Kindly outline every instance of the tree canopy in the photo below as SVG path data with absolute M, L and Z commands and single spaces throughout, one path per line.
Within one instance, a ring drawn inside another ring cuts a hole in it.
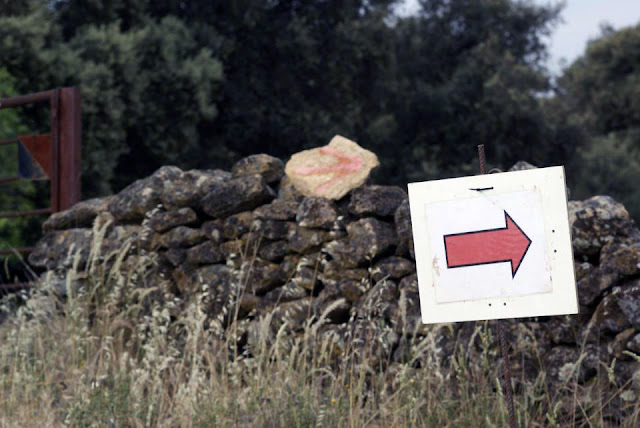
M 227 168 L 242 156 L 264 152 L 286 159 L 295 152 L 326 143 L 335 134 L 342 134 L 378 154 L 381 161 L 375 180 L 396 183 L 476 173 L 474 146 L 484 142 L 490 163 L 503 169 L 522 159 L 538 165 L 566 164 L 574 197 L 607 192 L 627 203 L 635 215 L 640 215 L 640 193 L 634 197 L 640 119 L 640 46 L 640 29 L 606 30 L 555 83 L 544 65 L 547 53 L 543 39 L 554 29 L 560 9 L 531 2 L 508 0 L 422 0 L 416 14 L 404 18 L 396 15 L 397 0 L 242 0 L 238 1 L 112 0 L 30 0 L 23 2 L 4 2 L 0 8 L 0 61 L 16 93 L 27 93 L 64 85 L 79 85 L 83 94 L 83 186 L 85 198 L 114 192 L 166 163 L 186 168 Z M 37 121 L 28 112 L 21 122 L 29 125 Z M 630 153 L 624 168 L 614 166 Z
M 636 184 L 640 175 L 640 24 L 635 26 L 615 31 L 605 27 L 600 37 L 590 42 L 585 53 L 566 69 L 559 81 L 555 102 L 563 112 L 564 120 L 581 129 L 583 134 L 581 149 L 574 162 L 576 197 L 585 197 L 597 193 L 610 195 L 624 202 L 635 218 L 640 218 L 640 190 Z
M 17 90 L 24 93 L 61 85 L 78 85 L 82 89 L 84 104 L 83 127 L 84 148 L 83 159 L 85 196 L 113 192 L 167 162 L 183 167 L 228 167 L 237 158 L 261 151 L 286 158 L 297 151 L 326 143 L 334 134 L 342 134 L 379 154 L 382 165 L 377 175 L 393 183 L 469 172 L 476 144 L 487 143 L 491 162 L 505 166 L 522 158 L 541 163 L 554 156 L 560 162 L 571 154 L 571 147 L 544 144 L 555 131 L 545 120 L 540 95 L 549 89 L 549 77 L 542 65 L 546 54 L 542 37 L 550 32 L 559 9 L 508 0 L 423 0 L 418 15 L 404 18 L 394 15 L 396 1 L 388 0 L 272 1 L 258 0 L 227 1 L 119 0 L 103 1 L 31 0 L 27 6 L 3 9 L 0 18 L 0 61 L 15 78 Z

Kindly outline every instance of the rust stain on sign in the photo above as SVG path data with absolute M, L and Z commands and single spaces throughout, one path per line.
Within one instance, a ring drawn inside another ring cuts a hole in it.
M 440 272 L 439 261 L 437 257 L 435 255 L 432 260 L 432 269 L 434 273 L 435 276 L 438 277 L 440 276 Z

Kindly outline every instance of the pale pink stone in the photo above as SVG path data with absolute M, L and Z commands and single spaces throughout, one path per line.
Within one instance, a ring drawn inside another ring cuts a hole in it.
M 335 136 L 327 146 L 307 150 L 294 154 L 286 165 L 285 170 L 295 188 L 305 196 L 320 196 L 332 199 L 339 199 L 351 190 L 362 185 L 368 178 L 371 170 L 379 165 L 378 157 L 373 153 L 361 147 L 356 143 L 340 136 Z

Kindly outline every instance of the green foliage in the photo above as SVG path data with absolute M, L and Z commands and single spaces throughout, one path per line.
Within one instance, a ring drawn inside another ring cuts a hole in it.
M 70 55 L 65 64 L 70 83 L 80 86 L 83 94 L 84 172 L 89 179 L 82 183 L 89 193 L 107 193 L 114 182 L 117 188 L 125 187 L 134 177 L 144 177 L 165 163 L 178 163 L 184 166 L 195 166 L 200 159 L 199 152 L 207 150 L 198 127 L 202 121 L 214 119 L 217 114 L 215 99 L 218 85 L 222 79 L 222 67 L 207 48 L 198 48 L 185 24 L 175 18 L 168 17 L 157 23 L 149 22 L 146 26 L 127 32 L 122 32 L 117 24 L 95 27 L 89 26 L 68 42 L 68 49 L 75 54 Z M 90 180 L 94 177 L 101 177 L 100 181 Z
M 599 135 L 640 127 L 640 23 L 634 27 L 629 27 L 613 33 L 605 31 L 601 37 L 590 42 L 584 55 L 574 62 L 564 73 L 560 81 L 560 93 L 566 103 L 580 113 L 584 123 L 594 134 Z
M 63 34 L 66 39 L 72 38 L 79 30 L 83 30 L 87 27 L 98 26 L 102 26 L 116 22 L 119 24 L 119 28 L 125 31 L 135 26 L 142 24 L 145 18 L 144 12 L 147 1 L 139 0 L 54 0 L 49 3 L 57 13 L 58 17 L 57 20 L 61 24 Z
M 548 33 L 557 16 L 558 10 L 554 8 L 541 8 L 526 3 L 506 1 L 483 1 L 473 2 L 461 1 L 424 1 L 420 16 L 399 22 L 396 50 L 401 67 L 397 75 L 397 90 L 391 110 L 396 117 L 399 132 L 392 139 L 401 142 L 402 157 L 409 162 L 404 168 L 406 177 L 411 180 L 456 175 L 477 171 L 477 165 L 472 167 L 476 144 L 486 144 L 488 160 L 504 169 L 522 158 L 540 164 L 549 163 L 551 158 L 560 163 L 568 156 L 562 151 L 556 152 L 545 142 L 552 131 L 545 121 L 541 94 L 549 90 L 549 80 L 539 64 L 546 54 L 541 38 Z
M 234 159 L 261 151 L 286 159 L 299 150 L 324 144 L 335 134 L 342 134 L 377 152 L 383 164 L 377 174 L 388 183 L 473 172 L 474 145 L 487 143 L 489 160 L 504 167 L 522 158 L 538 164 L 562 163 L 573 154 L 573 146 L 553 143 L 557 131 L 546 120 L 540 94 L 549 90 L 549 80 L 540 63 L 546 54 L 542 40 L 557 18 L 558 9 L 507 0 L 423 0 L 419 16 L 401 19 L 393 15 L 394 0 L 314 1 L 310 2 L 247 0 L 237 2 L 114 0 L 108 2 L 67 0 L 34 1 L 28 9 L 0 16 L 0 60 L 18 80 L 17 89 L 23 93 L 58 85 L 80 85 L 84 102 L 84 195 L 102 194 L 117 190 L 163 164 L 173 163 L 184 168 L 229 167 Z
M 0 0 L 0 15 L 18 15 L 27 14 L 30 10 L 34 3 L 40 2 L 37 0 L 22 0 L 18 1 L 12 0 Z
M 14 136 L 26 130 L 17 111 L 14 109 L 2 109 L 0 112 L 0 139 L 6 139 Z M 14 87 L 15 83 L 15 79 L 9 74 L 5 68 L 0 68 L 0 99 L 10 97 L 16 95 Z M 3 159 L 0 163 L 0 173 L 3 176 L 11 172 L 7 166 L 7 162 Z
M 640 139 L 640 135 L 635 134 L 621 135 L 612 134 L 601 137 L 594 137 L 589 147 L 582 152 L 580 157 L 581 165 L 576 188 L 576 197 L 585 198 L 595 194 L 607 194 L 622 202 L 635 219 L 640 217 L 640 189 L 637 184 L 640 176 L 640 154 L 638 150 Z
M 186 168 L 229 167 L 234 159 L 261 151 L 286 158 L 296 151 L 326 143 L 337 132 L 375 151 L 383 161 L 376 178 L 390 183 L 475 173 L 475 145 L 485 143 L 490 164 L 504 168 L 523 158 L 537 165 L 565 164 L 575 196 L 586 196 L 590 192 L 611 192 L 632 207 L 639 206 L 629 184 L 612 184 L 601 178 L 624 147 L 632 147 L 635 131 L 640 125 L 639 87 L 640 33 L 639 27 L 607 33 L 589 45 L 586 55 L 570 67 L 559 81 L 557 95 L 550 99 L 551 82 L 540 62 L 547 56 L 543 42 L 557 18 L 558 8 L 504 0 L 423 0 L 418 16 L 401 19 L 393 16 L 393 1 L 306 2 L 245 0 L 238 2 L 113 0 L 109 2 L 33 1 L 24 7 L 5 11 L 0 19 L 0 59 L 14 77 L 18 92 L 31 92 L 59 85 L 79 85 L 83 91 L 84 195 L 109 194 L 168 162 Z M 634 160 L 625 174 L 618 168 L 613 175 L 630 184 Z M 589 135 L 598 137 L 589 144 Z
M 0 14 L 0 62 L 15 79 L 14 87 L 17 93 L 21 94 L 42 91 L 63 83 L 54 77 L 59 66 L 60 55 L 65 56 L 68 52 L 54 52 L 54 46 L 60 46 L 59 28 L 52 13 L 40 2 L 34 1 L 26 13 L 11 15 L 2 10 Z
M 363 14 L 359 13 L 364 2 L 311 2 L 304 6 L 295 6 L 283 1 L 270 8 L 262 7 L 259 1 L 249 2 L 250 19 L 239 19 L 235 11 L 229 10 L 221 30 L 230 47 L 230 52 L 224 60 L 227 78 L 218 126 L 215 132 L 219 141 L 234 141 L 233 149 L 240 155 L 247 155 L 258 150 L 286 158 L 299 150 L 324 144 L 335 134 L 339 133 L 371 147 L 372 143 L 364 138 L 365 129 L 385 115 L 385 88 L 394 66 L 392 29 L 385 24 L 386 9 L 375 8 Z
M 582 128 L 582 141 L 586 142 L 585 148 L 576 157 L 571 169 L 574 176 L 575 197 L 585 197 L 595 194 L 608 194 L 622 201 L 635 219 L 640 217 L 640 194 L 637 188 L 637 183 L 640 172 L 640 154 L 638 147 L 640 140 L 640 24 L 616 32 L 605 28 L 599 38 L 590 42 L 585 54 L 568 67 L 559 81 L 558 92 L 555 103 L 566 123 L 571 123 Z
M 223 73 L 221 64 L 207 47 L 198 46 L 186 24 L 176 18 L 168 17 L 157 22 L 151 21 L 130 31 L 123 31 L 118 22 L 97 26 L 85 25 L 67 42 L 62 41 L 62 30 L 56 22 L 54 12 L 40 5 L 28 15 L 0 17 L 0 62 L 7 65 L 17 79 L 17 90 L 27 93 L 60 85 L 76 85 L 81 88 L 83 100 L 83 188 L 86 195 L 105 194 L 151 172 L 165 163 L 179 163 L 183 166 L 195 166 L 201 159 L 200 153 L 212 150 L 199 129 L 203 121 L 214 119 L 217 114 L 216 99 Z

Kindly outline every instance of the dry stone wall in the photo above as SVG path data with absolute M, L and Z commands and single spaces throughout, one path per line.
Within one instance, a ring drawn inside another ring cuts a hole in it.
M 318 197 L 303 197 L 292 185 L 280 160 L 267 155 L 253 155 L 238 162 L 231 171 L 211 170 L 184 171 L 168 165 L 112 196 L 81 202 L 69 210 L 51 216 L 43 226 L 45 235 L 28 258 L 32 265 L 45 271 L 43 277 L 57 285 L 57 294 L 66 295 L 65 275 L 70 268 L 82 272 L 91 256 L 115 265 L 113 254 L 120 256 L 120 269 L 144 256 L 153 255 L 141 286 L 155 286 L 178 301 L 207 289 L 205 304 L 211 328 L 225 329 L 233 323 L 239 332 L 240 346 L 251 346 L 263 318 L 270 313 L 272 334 L 284 325 L 288 334 L 299 334 L 305 323 L 322 321 L 317 333 L 334 339 L 337 357 L 346 349 L 373 343 L 368 356 L 376 363 L 405 362 L 412 357 L 406 337 L 426 334 L 427 328 L 421 324 L 407 192 L 398 187 L 365 184 L 336 201 Z M 550 380 L 560 380 L 582 352 L 586 355 L 580 369 L 580 380 L 588 381 L 599 369 L 599 360 L 609 363 L 616 358 L 615 370 L 621 382 L 631 381 L 640 390 L 639 363 L 631 355 L 640 353 L 640 233 L 624 207 L 606 195 L 582 201 L 571 201 L 569 205 L 580 307 L 579 315 L 508 321 L 512 341 L 524 328 L 541 349 Z M 473 334 L 473 322 L 442 327 L 433 349 L 444 356 Z M 515 363 L 515 369 L 536 373 L 536 356 Z M 75 287 L 89 279 L 76 275 Z M 178 303 L 172 316 L 176 319 L 181 308 Z

